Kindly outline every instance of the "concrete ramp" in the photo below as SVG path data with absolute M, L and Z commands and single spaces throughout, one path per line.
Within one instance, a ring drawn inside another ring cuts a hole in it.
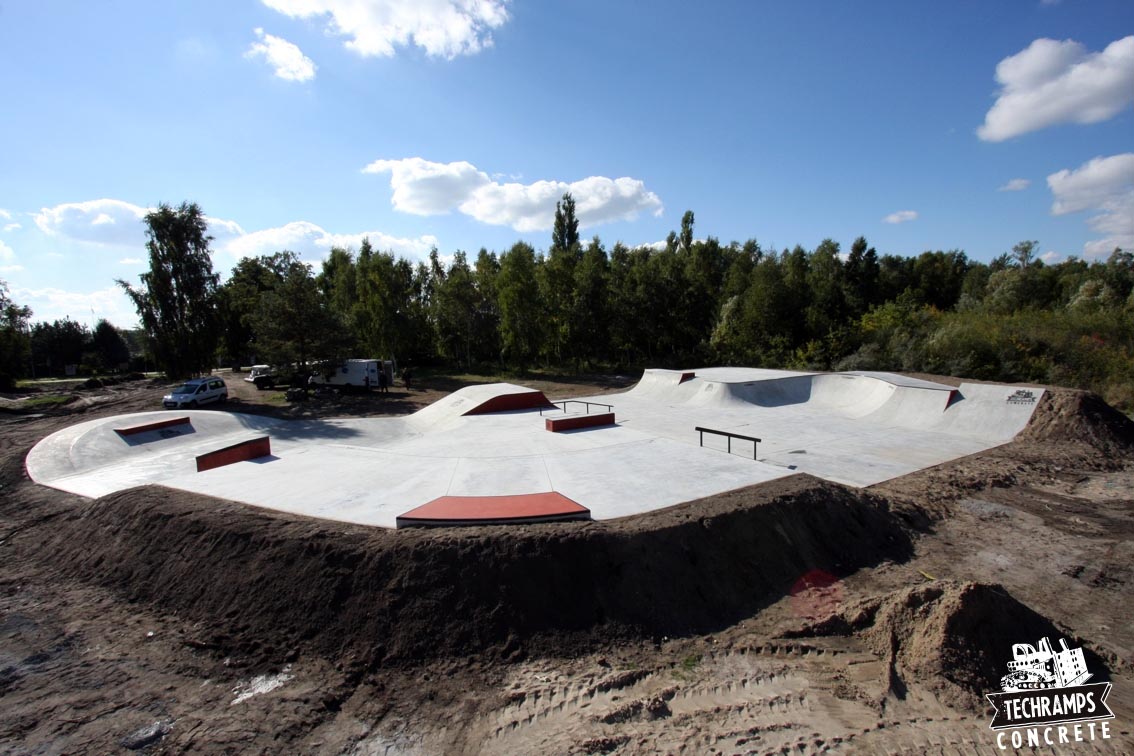
M 63 429 L 43 439 L 29 452 L 26 463 L 29 476 L 36 482 L 81 495 L 95 497 L 133 486 L 162 482 L 174 475 L 196 471 L 199 456 L 258 437 L 281 422 L 267 418 L 196 410 L 188 412 L 154 412 L 92 420 Z M 141 429 L 122 435 L 122 428 Z
M 449 426 L 455 419 L 466 416 L 533 409 L 555 408 L 541 391 L 509 383 L 495 383 L 465 387 L 407 417 L 407 423 L 418 432 L 437 430 Z

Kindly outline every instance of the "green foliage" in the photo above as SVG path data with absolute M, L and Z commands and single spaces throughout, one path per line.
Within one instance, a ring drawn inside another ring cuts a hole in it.
M 1071 260 L 1050 266 L 1035 257 L 1036 243 L 1024 242 L 988 264 L 970 261 L 962 250 L 927 251 L 915 257 L 879 256 L 863 236 L 855 239 L 845 259 L 836 240 L 824 239 L 815 249 L 763 250 L 755 240 L 723 246 L 717 239 L 694 240 L 691 210 L 663 245 L 631 249 L 618 242 L 608 252 L 597 237 L 585 246 L 579 243 L 573 198 L 567 195 L 558 203 L 551 247 L 543 255 L 522 241 L 500 255 L 481 249 L 474 264 L 459 250 L 446 264 L 437 250 L 416 266 L 363 242 L 357 255 L 345 249 L 332 249 L 318 277 L 287 253 L 241 261 L 225 288 L 226 342 L 231 348 L 324 359 L 333 354 L 396 358 L 423 366 L 437 361 L 472 371 L 491 362 L 525 370 L 539 360 L 549 368 L 603 364 L 623 370 L 644 365 L 678 367 L 717 363 L 819 370 L 886 370 L 941 373 L 979 379 L 1047 382 L 1093 389 L 1121 407 L 1134 407 L 1134 256 L 1117 249 L 1105 263 Z
M 14 388 L 16 380 L 26 374 L 26 368 L 29 364 L 30 340 L 28 333 L 28 325 L 32 312 L 28 307 L 18 305 L 10 299 L 7 284 L 0 280 L 0 390 L 8 391 Z
M 150 269 L 141 275 L 142 288 L 136 289 L 122 279 L 117 282 L 133 302 L 143 326 L 153 341 L 154 355 L 160 367 L 172 378 L 184 377 L 208 368 L 212 361 L 218 333 L 217 300 L 218 275 L 213 273 L 205 215 L 196 204 L 185 202 L 175 209 L 164 203 L 144 218 Z
M 498 283 L 502 352 L 505 359 L 522 370 L 535 358 L 539 351 L 542 332 L 540 316 L 542 311 L 539 286 L 537 282 L 535 251 L 531 246 L 518 241 L 501 259 Z
M 341 340 L 346 330 L 328 307 L 311 268 L 290 251 L 272 256 L 272 263 L 278 267 L 278 279 L 273 286 L 263 292 L 251 317 L 251 321 L 259 354 L 270 364 L 303 366 L 317 360 L 335 360 L 345 356 L 345 347 Z
M 90 346 L 97 367 L 105 371 L 115 371 L 127 365 L 130 359 L 130 348 L 123 334 L 115 327 L 105 319 L 100 319 L 91 335 Z

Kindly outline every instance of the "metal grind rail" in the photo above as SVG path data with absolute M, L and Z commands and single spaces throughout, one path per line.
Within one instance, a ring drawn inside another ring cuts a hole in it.
M 700 433 L 700 446 L 703 448 L 704 434 L 707 433 L 724 436 L 728 439 L 727 444 L 727 451 L 731 455 L 731 442 L 734 438 L 753 442 L 753 460 L 757 460 L 757 445 L 762 439 L 731 432 L 727 431 L 712 429 L 696 426 L 694 430 Z
M 561 411 L 567 413 L 567 405 L 573 403 L 586 405 L 586 414 L 590 414 L 590 410 L 591 406 L 596 406 L 604 408 L 608 412 L 613 411 L 613 405 L 606 404 L 581 400 L 560 400 L 551 403 L 557 406 L 561 405 Z M 540 415 L 542 416 L 544 409 L 540 408 Z

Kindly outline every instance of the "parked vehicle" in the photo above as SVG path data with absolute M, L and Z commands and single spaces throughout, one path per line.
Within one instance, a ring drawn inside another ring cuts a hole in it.
M 253 365 L 248 376 L 243 380 L 253 383 L 257 389 L 266 389 L 274 387 L 276 380 L 276 375 L 274 369 L 268 365 Z
M 167 409 L 195 408 L 200 405 L 215 402 L 227 402 L 227 389 L 223 380 L 215 376 L 210 376 L 204 378 L 192 379 L 176 387 L 168 394 L 163 397 L 162 405 Z
M 317 373 L 311 376 L 310 385 L 319 385 L 340 386 L 346 388 L 358 388 L 368 386 L 375 389 L 379 387 L 379 371 L 385 372 L 387 385 L 392 385 L 397 368 L 395 360 L 359 359 L 349 359 L 325 373 Z

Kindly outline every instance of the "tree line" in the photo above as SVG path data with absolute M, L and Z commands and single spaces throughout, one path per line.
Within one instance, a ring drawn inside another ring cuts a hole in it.
M 459 249 L 445 260 L 435 248 L 426 261 L 412 262 L 362 242 L 358 250 L 334 248 L 316 269 L 288 251 L 241 259 L 222 285 L 211 269 L 204 216 L 196 205 L 163 206 L 146 218 L 151 267 L 138 288 L 120 281 L 134 301 L 157 360 L 173 375 L 221 364 L 298 364 L 350 356 L 395 357 L 402 363 L 466 369 L 632 370 L 645 366 L 745 365 L 808 370 L 888 370 L 945 374 L 988 380 L 1044 382 L 1093 389 L 1118 406 L 1134 408 L 1134 256 L 1117 248 L 1105 261 L 1068 260 L 1050 265 L 1037 258 L 1038 242 L 1024 240 L 988 264 L 969 259 L 962 250 L 927 251 L 915 257 L 879 253 L 861 236 L 846 251 L 831 238 L 812 248 L 765 249 L 754 239 L 724 244 L 711 236 L 696 239 L 691 210 L 661 246 L 635 248 L 580 238 L 574 200 L 568 193 L 557 205 L 549 248 L 540 252 L 523 241 L 500 253 L 481 248 L 474 257 Z

